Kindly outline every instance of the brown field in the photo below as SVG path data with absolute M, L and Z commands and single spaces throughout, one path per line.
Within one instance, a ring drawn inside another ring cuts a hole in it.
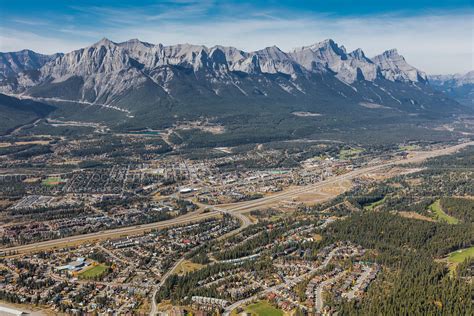
M 181 264 L 178 265 L 174 271 L 174 275 L 175 274 L 181 275 L 201 269 L 204 265 L 196 263 L 194 263 L 188 260 L 184 260 Z
M 418 168 L 409 169 L 396 167 L 392 167 L 388 169 L 379 170 L 374 172 L 368 173 L 360 177 L 363 178 L 361 179 L 380 181 L 384 180 L 403 174 L 407 174 L 415 172 L 419 170 Z
M 39 140 L 35 141 L 22 141 L 10 143 L 8 142 L 4 142 L 0 143 L 0 147 L 7 147 L 23 145 L 31 145 L 36 144 L 41 145 L 45 145 L 50 143 L 50 141 L 42 140 Z
M 305 194 L 301 194 L 296 197 L 295 198 L 296 201 L 307 204 L 312 204 L 324 201 L 330 198 L 331 197 L 327 195 L 329 194 L 313 193 L 303 193 Z
M 150 307 L 150 303 L 148 299 L 144 299 L 142 303 L 134 312 L 136 312 L 137 315 L 145 315 L 149 314 L 151 308 Z
M 38 182 L 42 179 L 38 177 L 33 177 L 31 178 L 27 178 L 22 182 L 27 183 L 33 183 Z
M 451 197 L 456 198 L 467 199 L 471 199 L 474 200 L 474 196 L 459 196 L 455 195 Z
M 322 235 L 318 234 L 315 234 L 313 237 L 315 241 L 321 241 L 323 239 Z
M 343 181 L 332 183 L 328 185 L 321 188 L 317 189 L 313 192 L 304 193 L 298 194 L 292 199 L 296 202 L 299 202 L 307 204 L 313 204 L 322 202 L 332 198 L 348 190 L 352 187 L 352 182 L 348 180 L 343 180 Z
M 161 312 L 168 312 L 170 315 L 173 308 L 181 309 L 186 308 L 186 310 L 191 311 L 192 311 L 192 307 L 191 309 L 190 306 L 174 305 L 168 300 L 164 300 L 166 301 L 163 301 L 158 304 L 157 305 L 157 310 Z M 194 315 L 192 312 L 190 315 Z
M 36 141 L 30 141 L 20 142 L 16 142 L 15 145 L 27 145 L 32 144 L 45 145 L 50 143 L 50 141 L 40 140 Z
M 406 180 L 409 184 L 413 186 L 417 186 L 421 184 L 422 184 L 422 179 L 418 178 L 414 178 L 412 179 L 408 179 Z
M 153 195 L 153 200 L 158 201 L 160 201 L 167 198 L 166 196 L 162 196 L 158 191 L 157 193 Z
M 9 200 L 0 200 L 0 208 L 6 208 L 8 207 L 13 203 Z
M 78 160 L 70 160 L 68 159 L 63 162 L 57 162 L 53 164 L 55 165 L 77 165 L 82 161 Z
M 321 191 L 323 193 L 325 193 L 331 195 L 338 195 L 348 190 L 352 187 L 352 182 L 349 180 L 345 180 L 323 187 Z
M 414 219 L 423 220 L 432 222 L 436 221 L 434 219 L 417 213 L 416 212 L 402 211 L 397 213 L 399 214 L 398 215 L 402 216 L 402 217 Z

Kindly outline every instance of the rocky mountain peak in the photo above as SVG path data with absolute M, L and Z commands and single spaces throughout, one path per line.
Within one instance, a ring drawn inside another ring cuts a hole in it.
M 203 72 L 207 77 L 217 81 L 227 81 L 233 72 L 251 75 L 282 74 L 289 75 L 292 80 L 296 80 L 300 77 L 310 77 L 314 74 L 333 76 L 349 85 L 361 80 L 372 81 L 379 79 L 408 82 L 426 82 L 426 75 L 409 64 L 405 60 L 394 48 L 372 58 L 368 58 L 360 47 L 348 54 L 344 47 L 330 38 L 309 46 L 303 46 L 290 52 L 285 52 L 276 46 L 272 46 L 252 52 L 246 52 L 233 47 L 217 46 L 209 48 L 203 45 L 183 44 L 164 46 L 160 44 L 155 45 L 135 39 L 119 43 L 104 38 L 90 46 L 62 55 L 49 56 L 39 54 L 26 50 L 15 53 L 0 53 L 0 79 L 10 76 L 21 76 L 18 86 L 0 85 L 0 91 L 19 91 L 43 82 L 49 81 L 59 83 L 74 77 L 84 81 L 84 89 L 93 89 L 93 95 L 100 93 L 108 95 L 110 89 L 116 90 L 133 85 L 133 81 L 152 81 L 161 85 L 164 78 L 172 78 L 174 70 L 183 68 L 196 72 Z M 24 79 L 21 74 L 26 70 L 37 70 L 34 81 Z M 128 76 L 130 82 L 123 81 Z
M 373 62 L 371 60 L 367 58 L 365 54 L 361 48 L 359 48 L 355 50 L 348 54 L 351 57 L 355 58 L 359 60 L 364 60 L 371 63 Z
M 380 54 L 387 58 L 393 58 L 402 57 L 403 59 L 403 56 L 400 56 L 397 49 L 396 48 L 392 48 L 392 49 L 387 50 Z
M 100 40 L 92 45 L 90 46 L 97 47 L 104 46 L 108 47 L 118 45 L 114 42 L 105 37 Z
M 419 70 L 407 63 L 404 57 L 398 53 L 397 49 L 390 49 L 370 59 L 379 67 L 384 78 L 391 81 L 416 82 L 420 82 L 424 83 L 427 82 L 427 77 L 425 73 Z

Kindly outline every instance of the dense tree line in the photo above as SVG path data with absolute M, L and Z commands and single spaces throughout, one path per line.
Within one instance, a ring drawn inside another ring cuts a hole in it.
M 384 212 L 365 212 L 361 214 L 355 214 L 344 220 L 335 222 L 327 228 L 328 242 L 336 240 L 349 240 L 366 248 L 376 250 L 373 259 L 384 265 L 384 270 L 362 301 L 358 302 L 351 302 L 343 301 L 339 303 L 331 302 L 343 315 L 472 315 L 473 309 L 471 296 L 473 288 L 471 284 L 457 276 L 450 277 L 446 264 L 438 263 L 432 259 L 445 255 L 454 250 L 467 247 L 474 243 L 474 228 L 469 224 L 451 225 L 403 218 L 399 216 Z
M 444 197 L 440 199 L 440 205 L 444 212 L 467 223 L 474 223 L 474 200 L 465 198 L 456 198 Z
M 437 169 L 446 169 L 450 170 L 459 169 L 463 169 L 472 170 L 472 166 L 474 165 L 474 146 L 469 146 L 462 150 L 457 153 L 450 155 L 441 156 L 429 159 L 423 163 L 424 166 Z
M 474 258 L 471 257 L 458 264 L 456 268 L 456 275 L 462 278 L 464 277 L 467 278 L 474 278 Z
M 416 253 L 425 255 L 433 258 L 442 256 L 455 250 L 465 248 L 474 244 L 474 230 L 472 224 L 466 224 L 452 225 L 405 218 L 390 213 L 382 212 L 365 212 L 361 214 L 354 214 L 348 220 L 338 221 L 328 227 L 327 231 L 331 239 L 338 240 L 350 240 L 369 249 L 375 249 L 380 252 L 383 263 L 393 264 L 401 253 Z
M 242 269 L 255 272 L 256 273 L 268 273 L 272 271 L 272 265 L 270 261 L 266 260 L 261 260 L 256 262 L 250 261 L 238 266 L 230 264 L 217 263 L 219 264 L 208 265 L 202 269 L 181 276 L 173 274 L 169 277 L 161 288 L 157 295 L 157 302 L 164 300 L 170 299 L 174 304 L 179 303 L 189 303 L 192 296 L 205 296 L 226 299 L 230 299 L 224 295 L 226 294 L 216 290 L 217 285 L 213 285 L 206 287 L 200 285 L 199 281 L 205 280 L 220 273 L 228 273 L 234 269 Z
M 287 231 L 290 228 L 287 226 L 286 226 L 264 231 L 259 234 L 258 238 L 253 238 L 249 239 L 241 244 L 229 249 L 224 249 L 223 251 L 213 254 L 219 260 L 226 260 L 239 258 L 254 254 L 256 249 L 264 246 L 274 242 L 277 238 Z
M 441 264 L 435 263 L 431 260 L 423 256 L 412 255 L 400 260 L 400 269 L 383 273 L 370 289 L 362 301 L 358 302 L 353 301 L 349 302 L 345 301 L 339 307 L 340 315 L 472 315 L 474 311 L 471 295 L 473 290 L 472 285 L 458 277 L 449 277 L 446 268 Z

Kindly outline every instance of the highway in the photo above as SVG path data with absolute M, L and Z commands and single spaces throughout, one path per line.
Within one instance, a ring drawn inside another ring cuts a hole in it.
M 454 153 L 460 149 L 470 145 L 474 145 L 474 141 L 472 141 L 441 149 L 424 152 L 411 152 L 413 156 L 409 158 L 389 161 L 376 165 L 360 168 L 339 176 L 332 177 L 317 183 L 305 186 L 292 188 L 264 197 L 260 199 L 230 204 L 225 204 L 207 207 L 212 210 L 205 213 L 193 212 L 170 220 L 134 226 L 119 228 L 64 238 L 0 249 L 6 253 L 13 251 L 17 254 L 25 253 L 68 246 L 102 240 L 115 237 L 138 234 L 147 231 L 199 221 L 208 218 L 217 216 L 223 212 L 234 215 L 240 219 L 244 227 L 250 224 L 246 216 L 241 215 L 249 211 L 290 199 L 303 193 L 311 192 L 344 180 L 350 180 L 365 174 L 381 170 L 385 168 L 408 163 L 416 163 L 432 157 Z
M 242 202 L 230 204 L 219 205 L 218 207 L 233 213 L 237 212 L 240 213 L 249 211 L 263 206 L 267 206 L 271 204 L 292 198 L 300 194 L 311 192 L 326 186 L 332 184 L 345 180 L 351 180 L 365 174 L 381 170 L 382 169 L 408 163 L 417 163 L 430 158 L 453 153 L 469 145 L 474 145 L 474 141 L 464 143 L 442 149 L 425 152 L 413 152 L 414 157 L 392 161 L 381 164 L 357 169 L 339 176 L 333 177 L 317 183 L 301 187 L 296 187 L 256 200 Z
M 191 213 L 169 220 L 158 222 L 114 229 L 80 235 L 46 241 L 36 243 L 1 249 L 1 250 L 6 252 L 13 251 L 18 252 L 18 254 L 41 250 L 50 249 L 61 247 L 65 247 L 73 245 L 107 239 L 107 238 L 131 235 L 137 234 L 154 229 L 164 228 L 172 226 L 185 224 L 202 220 L 208 218 L 217 216 L 221 213 L 218 210 L 205 213 Z

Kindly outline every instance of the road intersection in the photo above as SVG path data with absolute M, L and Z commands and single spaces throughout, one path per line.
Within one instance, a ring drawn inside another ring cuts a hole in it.
M 255 200 L 212 206 L 208 206 L 208 212 L 194 212 L 169 220 L 146 224 L 119 228 L 74 236 L 29 244 L 0 249 L 5 254 L 21 254 L 43 250 L 59 248 L 63 248 L 83 243 L 94 242 L 106 239 L 137 234 L 155 229 L 159 229 L 178 225 L 182 225 L 221 215 L 223 213 L 227 213 L 237 217 L 242 223 L 242 229 L 251 223 L 243 214 L 256 209 L 270 206 L 282 201 L 285 201 L 301 194 L 313 192 L 338 182 L 346 180 L 351 180 L 363 175 L 381 170 L 398 165 L 410 163 L 418 163 L 430 158 L 453 153 L 467 146 L 474 145 L 474 141 L 473 141 L 431 151 L 417 152 L 412 152 L 410 158 L 391 160 L 374 165 L 360 168 L 341 175 L 332 177 L 317 183 L 299 187 L 295 187 Z

